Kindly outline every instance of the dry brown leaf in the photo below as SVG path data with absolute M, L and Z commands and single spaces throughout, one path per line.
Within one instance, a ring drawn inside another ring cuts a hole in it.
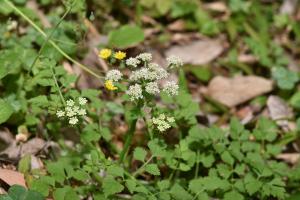
M 173 31 L 184 31 L 186 27 L 185 28 L 186 24 L 185 26 L 185 21 L 181 19 L 177 20 L 167 26 L 168 30 Z
M 237 76 L 233 78 L 229 78 L 220 76 L 217 76 L 210 81 L 208 88 L 207 94 L 215 100 L 229 107 L 233 107 L 240 104 L 245 102 L 255 97 L 271 91 L 273 84 L 271 80 L 270 80 L 255 76 Z
M 44 148 L 48 147 L 47 146 L 47 143 L 42 139 L 38 138 L 34 138 L 22 144 L 19 144 L 18 146 L 17 142 L 13 142 L 9 147 L 0 153 L 0 155 L 7 155 L 8 158 L 13 160 L 17 160 L 21 157 L 27 154 L 31 155 L 35 155 L 36 154 Z
M 280 8 L 280 13 L 282 14 L 286 14 L 290 15 L 294 13 L 295 13 L 295 12 L 297 8 L 297 6 L 298 0 L 287 0 L 283 1 L 283 2 Z
M 285 153 L 281 154 L 278 154 L 280 155 L 276 156 L 277 159 L 281 159 L 287 162 L 292 164 L 296 164 L 298 162 L 300 155 L 299 153 Z
M 177 45 L 172 47 L 166 51 L 166 55 L 168 56 L 172 55 L 180 57 L 183 61 L 185 63 L 193 64 L 195 65 L 199 65 L 206 64 L 210 62 L 220 55 L 223 51 L 223 47 L 219 39 L 212 40 L 207 39 L 203 40 L 194 41 L 186 45 Z
M 270 116 L 273 120 L 277 120 L 288 119 L 293 117 L 293 113 L 291 108 L 286 104 L 286 102 L 279 97 L 277 96 L 272 95 L 270 96 L 269 96 L 267 101 L 267 105 L 269 112 Z
M 25 179 L 23 174 L 16 171 L 5 169 L 0 169 L 0 179 L 6 183 L 10 186 L 17 184 L 22 186 L 25 187 L 26 187 L 26 184 Z

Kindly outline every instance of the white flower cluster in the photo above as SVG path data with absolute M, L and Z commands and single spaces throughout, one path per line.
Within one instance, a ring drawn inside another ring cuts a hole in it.
M 167 117 L 163 114 L 161 114 L 156 118 L 154 117 L 152 118 L 152 122 L 160 132 L 163 132 L 170 128 L 171 128 L 171 124 L 175 122 L 175 121 L 174 117 Z
M 87 99 L 79 96 L 78 101 L 76 104 L 72 99 L 67 100 L 66 102 L 66 106 L 64 110 L 58 110 L 56 113 L 57 117 L 61 118 L 66 117 L 68 120 L 69 124 L 73 125 L 77 124 L 79 120 L 78 117 L 81 117 L 86 115 L 86 109 L 82 107 L 87 103 Z
M 106 75 L 105 80 L 109 80 L 117 82 L 117 81 L 121 80 L 123 75 L 119 70 L 114 69 L 109 71 L 106 73 Z
M 179 87 L 177 83 L 173 81 L 170 81 L 166 82 L 164 86 L 163 91 L 169 95 L 169 96 L 173 96 L 178 95 L 178 91 Z
M 159 94 L 161 90 L 167 93 L 168 95 L 173 96 L 178 94 L 178 90 L 179 88 L 177 84 L 173 81 L 166 82 L 166 84 L 160 88 L 159 80 L 166 79 L 169 77 L 169 73 L 167 70 L 155 63 L 151 63 L 152 59 L 152 55 L 149 53 L 142 53 L 134 58 L 130 58 L 126 60 L 126 65 L 132 67 L 139 69 L 133 70 L 129 76 L 129 80 L 133 83 L 132 84 L 126 93 L 130 96 L 130 100 L 133 101 L 144 98 L 143 91 L 151 95 L 155 95 Z M 166 59 L 168 62 L 168 66 L 171 70 L 171 68 L 178 67 L 182 65 L 182 61 L 178 58 L 173 56 Z M 113 80 L 111 75 L 107 74 L 108 79 Z M 113 77 L 115 78 L 116 71 Z M 139 67 L 140 64 L 140 69 Z
M 126 60 L 126 65 L 131 66 L 135 68 L 140 64 L 140 60 L 136 59 L 138 58 L 133 58 L 131 57 Z
M 172 56 L 170 56 L 166 59 L 168 63 L 168 66 L 171 68 L 177 68 L 182 66 L 183 64 L 182 60 L 176 56 L 170 55 Z
M 140 54 L 135 58 L 139 59 L 144 62 L 150 62 L 152 59 L 152 54 L 148 53 L 142 53 Z

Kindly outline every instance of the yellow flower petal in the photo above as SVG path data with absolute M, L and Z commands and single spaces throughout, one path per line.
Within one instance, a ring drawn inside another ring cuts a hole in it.
M 110 57 L 112 53 L 113 52 L 109 49 L 102 49 L 99 53 L 99 57 L 104 58 L 102 59 L 106 59 Z
M 125 58 L 126 57 L 126 53 L 121 51 L 119 51 L 115 53 L 114 56 L 116 59 L 121 60 Z
M 105 87 L 109 90 L 113 90 L 111 91 L 116 90 L 119 89 L 115 86 L 114 85 L 112 81 L 113 80 L 106 80 L 105 83 Z

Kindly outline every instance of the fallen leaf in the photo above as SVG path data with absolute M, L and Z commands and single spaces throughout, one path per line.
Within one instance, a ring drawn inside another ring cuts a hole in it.
M 270 95 L 267 101 L 267 105 L 270 115 L 270 116 L 273 120 L 277 120 L 288 119 L 293 117 L 293 113 L 291 108 L 288 106 L 286 102 L 279 97 L 278 96 Z
M 186 27 L 185 21 L 181 19 L 180 19 L 178 20 L 177 20 L 167 26 L 168 30 L 173 31 L 184 31 Z
M 34 155 L 44 148 L 46 149 L 47 147 L 47 143 L 42 139 L 38 138 L 34 138 L 25 143 L 18 145 L 17 142 L 13 142 L 10 146 L 0 153 L 0 155 L 7 155 L 8 158 L 13 160 L 17 160 L 21 157 L 27 154 L 32 155 Z
M 0 179 L 6 183 L 10 186 L 17 184 L 22 186 L 26 187 L 26 184 L 25 179 L 23 174 L 16 171 L 5 169 L 0 169 Z
M 292 164 L 296 164 L 298 162 L 300 155 L 299 153 L 282 153 L 284 154 L 280 154 L 276 156 L 277 159 L 281 159 L 287 162 Z
M 283 1 L 283 2 L 280 8 L 280 13 L 282 14 L 286 14 L 290 15 L 294 13 L 296 11 L 297 7 L 298 0 L 287 0 Z
M 185 63 L 187 63 L 195 65 L 199 65 L 206 64 L 210 62 L 220 55 L 223 51 L 223 47 L 219 39 L 212 40 L 204 39 L 206 40 L 202 40 L 194 41 L 186 45 L 177 45 L 172 47 L 166 51 L 166 55 L 168 56 L 172 55 L 180 57 L 183 61 Z
M 211 80 L 208 87 L 207 94 L 209 96 L 215 100 L 229 107 L 233 107 L 240 104 L 245 102 L 255 97 L 271 91 L 272 89 L 273 82 L 270 80 L 255 76 L 237 76 L 233 78 L 229 78 L 218 76 Z

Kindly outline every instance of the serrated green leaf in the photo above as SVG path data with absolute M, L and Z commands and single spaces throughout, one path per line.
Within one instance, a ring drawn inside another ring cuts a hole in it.
M 160 175 L 160 171 L 157 165 L 158 164 L 149 164 L 145 166 L 145 171 L 153 175 L 159 176 Z
M 107 172 L 110 176 L 111 175 L 115 177 L 120 176 L 118 177 L 123 177 L 124 175 L 124 169 L 119 166 L 116 165 L 112 165 L 107 168 Z
M 144 149 L 140 147 L 136 147 L 134 151 L 133 158 L 134 156 L 134 159 L 144 162 L 145 158 L 147 154 L 147 151 Z
M 235 191 L 231 191 L 226 193 L 225 194 L 223 199 L 226 200 L 244 200 L 244 198 L 239 192 Z
M 103 190 L 106 197 L 108 197 L 109 196 L 120 192 L 123 191 L 124 187 L 124 186 L 119 183 L 119 182 L 112 178 L 108 177 L 104 179 L 103 184 Z

